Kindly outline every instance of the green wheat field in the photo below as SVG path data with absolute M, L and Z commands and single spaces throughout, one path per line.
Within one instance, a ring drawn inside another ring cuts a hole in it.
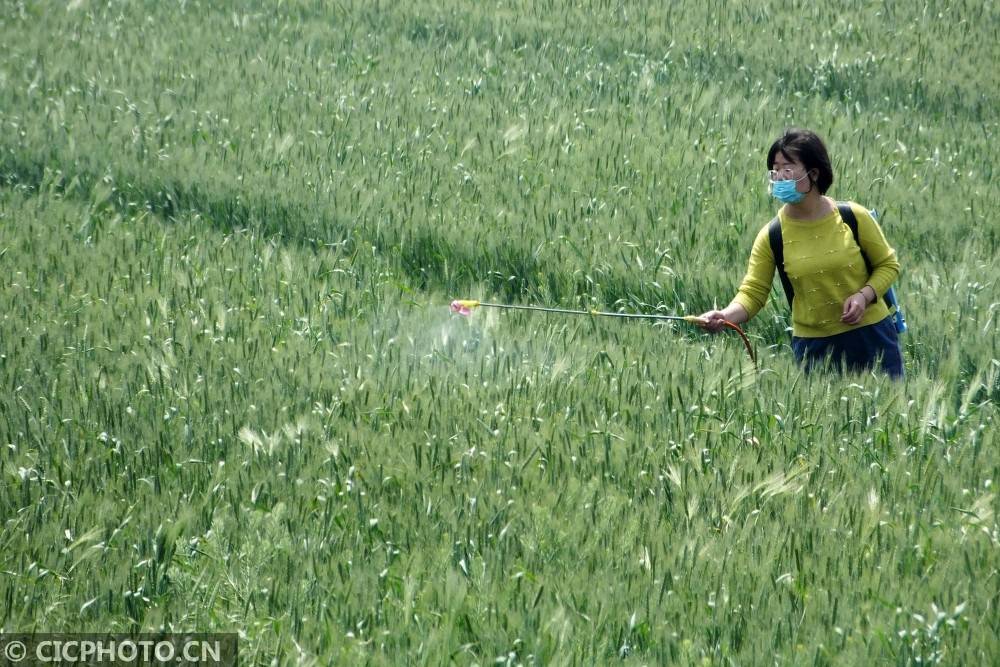
M 1000 435 L 1000 187 L 994 173 L 1000 154 L 1000 8 L 992 1 L 497 1 L 363 0 L 220 3 L 205 0 L 9 2 L 0 10 L 0 632 L 238 631 L 242 665 L 985 665 L 1000 662 Z M 770 304 L 746 328 L 761 361 L 756 371 L 735 334 L 707 335 L 688 325 L 480 309 L 465 319 L 447 308 L 453 298 L 627 312 L 694 314 L 729 302 L 742 276 L 753 237 L 776 210 L 764 187 L 766 149 L 788 125 L 814 128 L 830 146 L 836 180 L 829 194 L 875 208 L 903 266 L 897 288 L 911 327 L 904 340 L 907 377 L 803 375 L 790 358 L 787 305 L 776 284 Z

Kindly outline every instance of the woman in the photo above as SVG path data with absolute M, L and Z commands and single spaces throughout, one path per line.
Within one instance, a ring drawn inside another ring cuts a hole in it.
M 876 221 L 863 206 L 849 203 L 857 221 L 858 241 L 841 216 L 835 201 L 825 195 L 834 180 L 827 148 L 814 132 L 794 128 L 785 132 L 769 149 L 767 160 L 770 193 L 783 204 L 777 213 L 784 268 L 794 295 L 792 300 L 793 350 L 796 359 L 808 371 L 829 359 L 840 370 L 861 371 L 877 367 L 893 378 L 903 377 L 902 354 L 893 320 L 882 297 L 899 274 L 899 263 Z M 752 248 L 748 270 L 735 298 L 725 309 L 708 311 L 701 316 L 703 329 L 718 332 L 724 319 L 739 324 L 754 317 L 767 301 L 776 267 L 769 222 L 757 235 Z

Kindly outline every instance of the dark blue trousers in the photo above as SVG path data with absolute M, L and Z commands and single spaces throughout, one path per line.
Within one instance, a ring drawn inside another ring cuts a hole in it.
M 861 372 L 878 367 L 893 379 L 902 379 L 904 372 L 901 348 L 892 317 L 890 316 L 877 323 L 828 337 L 812 338 L 792 337 L 792 347 L 795 358 L 808 372 L 829 362 L 832 367 L 840 371 Z

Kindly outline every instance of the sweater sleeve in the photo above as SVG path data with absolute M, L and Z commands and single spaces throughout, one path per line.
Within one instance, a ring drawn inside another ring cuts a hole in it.
M 766 304 L 770 292 L 775 270 L 775 262 L 768 238 L 768 225 L 765 225 L 756 236 L 751 252 L 747 271 L 736 295 L 734 301 L 744 307 L 750 318 L 754 317 Z
M 899 275 L 900 267 L 895 251 L 888 243 L 879 224 L 864 207 L 851 203 L 858 222 L 858 239 L 860 245 L 871 265 L 873 271 L 867 280 L 879 297 L 883 296 Z

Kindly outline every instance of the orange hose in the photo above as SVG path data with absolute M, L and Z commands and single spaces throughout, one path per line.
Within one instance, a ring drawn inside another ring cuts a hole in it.
M 727 320 L 723 320 L 723 325 L 734 330 L 741 338 L 752 361 L 756 370 L 757 366 L 757 359 L 750 342 L 744 331 L 736 324 Z

